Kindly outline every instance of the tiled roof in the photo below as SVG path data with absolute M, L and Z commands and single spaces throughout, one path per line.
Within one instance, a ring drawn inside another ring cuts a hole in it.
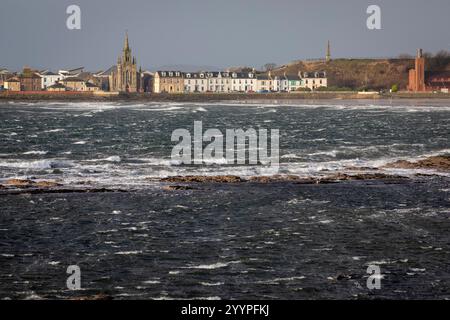
M 56 83 L 52 85 L 46 88 L 66 88 L 63 84 L 59 83 Z
M 113 66 L 111 67 L 105 71 L 97 73 L 97 74 L 94 75 L 98 76 L 108 76 L 112 74 L 112 73 L 117 71 L 117 66 Z
M 30 73 L 32 74 L 22 74 L 18 77 L 21 79 L 40 79 L 41 77 L 35 73 Z
M 431 72 L 426 72 L 426 77 L 427 79 L 432 81 L 435 79 L 442 78 L 446 79 L 450 79 L 450 71 L 442 71 L 438 72 L 434 71 L 429 71 Z
M 57 76 L 59 75 L 50 71 L 46 71 L 42 73 L 39 74 L 42 76 Z
M 297 75 L 287 75 L 283 77 L 281 78 L 283 78 L 290 81 L 298 81 L 302 79 Z
M 76 77 L 69 77 L 62 80 L 64 82 L 84 82 L 84 80 L 80 78 Z

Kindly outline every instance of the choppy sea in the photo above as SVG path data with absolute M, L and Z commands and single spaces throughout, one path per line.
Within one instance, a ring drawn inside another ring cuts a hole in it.
M 429 170 L 382 169 L 383 165 L 401 159 L 414 161 L 435 155 L 450 153 L 450 101 L 375 101 L 211 103 L 65 103 L 50 102 L 32 103 L 4 102 L 0 104 L 0 182 L 12 178 L 60 181 L 68 185 L 84 185 L 121 189 L 129 192 L 108 193 L 0 194 L 0 298 L 36 299 L 59 298 L 105 293 L 119 299 L 293 299 L 450 298 L 450 178 L 448 173 Z M 236 175 L 244 177 L 257 175 L 258 167 L 253 165 L 231 166 L 213 164 L 182 166 L 170 160 L 173 143 L 170 136 L 175 129 L 193 130 L 194 121 L 202 121 L 204 129 L 280 129 L 280 174 L 313 177 L 339 172 L 351 172 L 356 167 L 379 168 L 383 173 L 407 176 L 408 180 L 392 183 L 380 181 L 353 181 L 327 185 L 302 185 L 291 183 L 202 184 L 191 190 L 165 191 L 156 179 L 176 175 Z M 66 270 L 69 265 L 78 265 L 81 270 L 82 291 L 73 292 L 66 289 Z M 381 290 L 369 290 L 366 285 L 368 265 L 378 265 L 381 270 Z

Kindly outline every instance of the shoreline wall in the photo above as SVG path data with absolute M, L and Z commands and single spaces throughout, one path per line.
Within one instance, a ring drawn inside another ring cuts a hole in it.
M 35 92 L 0 92 L 0 101 L 28 101 L 32 100 L 39 101 L 46 100 L 55 101 L 83 101 L 87 100 L 92 101 L 156 101 L 193 102 L 224 101 L 228 101 L 235 100 L 239 101 L 254 100 L 305 100 L 338 99 L 342 100 L 349 99 L 359 99 L 363 100 L 386 99 L 450 99 L 450 94 L 442 93 L 421 93 L 401 92 L 393 94 L 364 93 L 352 92 L 310 92 L 288 93 L 269 93 L 265 94 L 255 93 L 202 93 L 180 94 L 131 93 L 103 92 L 99 93 L 89 92 L 55 92 L 37 91 Z

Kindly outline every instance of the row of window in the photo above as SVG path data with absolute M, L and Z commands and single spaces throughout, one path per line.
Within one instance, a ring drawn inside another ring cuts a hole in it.
M 172 76 L 179 77 L 181 75 L 180 72 L 161 72 L 161 74 L 164 78 L 165 77 L 168 75 L 170 77 L 174 77 Z
M 47 80 L 49 80 L 48 82 L 50 83 L 58 81 L 59 81 L 63 78 L 59 77 L 57 78 L 52 80 L 48 78 L 44 77 L 42 78 L 44 83 L 47 83 Z
M 225 79 L 221 80 L 216 79 L 214 80 L 210 79 L 209 82 L 209 84 L 214 84 L 212 83 L 219 84 L 229 84 L 231 83 L 229 79 Z M 254 82 L 253 80 L 249 80 L 245 79 L 247 80 L 233 80 L 232 84 L 254 84 Z M 197 80 L 187 80 L 187 84 L 191 85 L 192 84 L 198 84 L 199 82 L 203 85 L 205 80 L 199 80 L 195 79 Z
M 182 74 L 180 72 L 162 71 L 161 74 L 162 77 L 180 77 Z M 199 76 L 201 78 L 210 78 L 214 77 L 214 73 L 200 73 Z M 235 73 L 230 73 L 223 73 L 222 76 L 226 78 L 231 76 L 233 78 L 237 78 L 239 74 Z M 189 78 L 195 77 L 196 74 L 186 73 L 184 77 Z M 252 73 L 248 73 L 247 75 L 250 79 L 254 78 L 255 75 Z
M 232 92 L 230 91 L 238 92 L 249 91 L 252 89 L 250 88 L 241 86 L 230 89 L 230 87 L 226 88 L 226 87 L 222 85 L 223 86 L 214 86 L 206 87 L 206 91 L 213 92 Z M 195 88 L 190 87 L 185 85 L 184 90 L 187 92 L 205 92 L 205 87 L 203 86 L 195 86 Z

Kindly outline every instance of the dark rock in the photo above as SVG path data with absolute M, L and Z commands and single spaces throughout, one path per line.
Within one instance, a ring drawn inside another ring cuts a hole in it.
M 22 179 L 10 179 L 5 182 L 5 185 L 10 186 L 22 188 L 23 187 L 28 187 L 32 186 L 34 182 L 32 180 Z
M 241 178 L 237 176 L 225 175 L 227 176 L 176 176 L 172 177 L 164 178 L 159 181 L 163 182 L 187 183 L 234 183 L 243 182 L 245 181 Z
M 450 155 L 443 155 L 441 156 L 436 156 L 430 157 L 426 159 L 417 161 L 418 162 L 412 162 L 404 160 L 400 160 L 393 163 L 390 163 L 384 166 L 386 168 L 412 169 L 433 169 L 445 171 L 450 171 Z
M 344 168 L 347 170 L 358 171 L 375 171 L 379 170 L 379 168 L 371 167 L 357 167 L 352 166 Z
M 194 188 L 188 186 L 184 186 L 175 185 L 171 186 L 163 186 L 162 189 L 166 191 L 171 191 L 188 190 L 193 190 Z
M 396 175 L 392 175 L 380 173 L 365 173 L 361 174 L 349 175 L 350 174 L 337 173 L 337 174 L 327 177 L 320 179 L 320 183 L 322 183 L 326 181 L 343 181 L 366 180 L 391 180 L 408 179 L 407 177 Z
M 54 181 L 39 181 L 37 182 L 32 180 L 24 179 L 10 179 L 5 182 L 6 187 L 7 186 L 19 188 L 29 188 L 33 187 L 40 188 L 48 188 L 60 186 L 62 185 Z
M 336 278 L 336 280 L 340 281 L 344 280 L 348 280 L 352 279 L 352 276 L 343 274 L 339 274 Z
M 113 300 L 113 297 L 109 295 L 105 294 L 96 294 L 98 295 L 90 296 L 84 296 L 71 298 L 71 300 L 82 301 L 86 301 L 91 300 L 95 301 L 104 300 Z
M 33 184 L 34 187 L 44 188 L 48 188 L 61 186 L 63 185 L 53 181 L 41 181 Z

